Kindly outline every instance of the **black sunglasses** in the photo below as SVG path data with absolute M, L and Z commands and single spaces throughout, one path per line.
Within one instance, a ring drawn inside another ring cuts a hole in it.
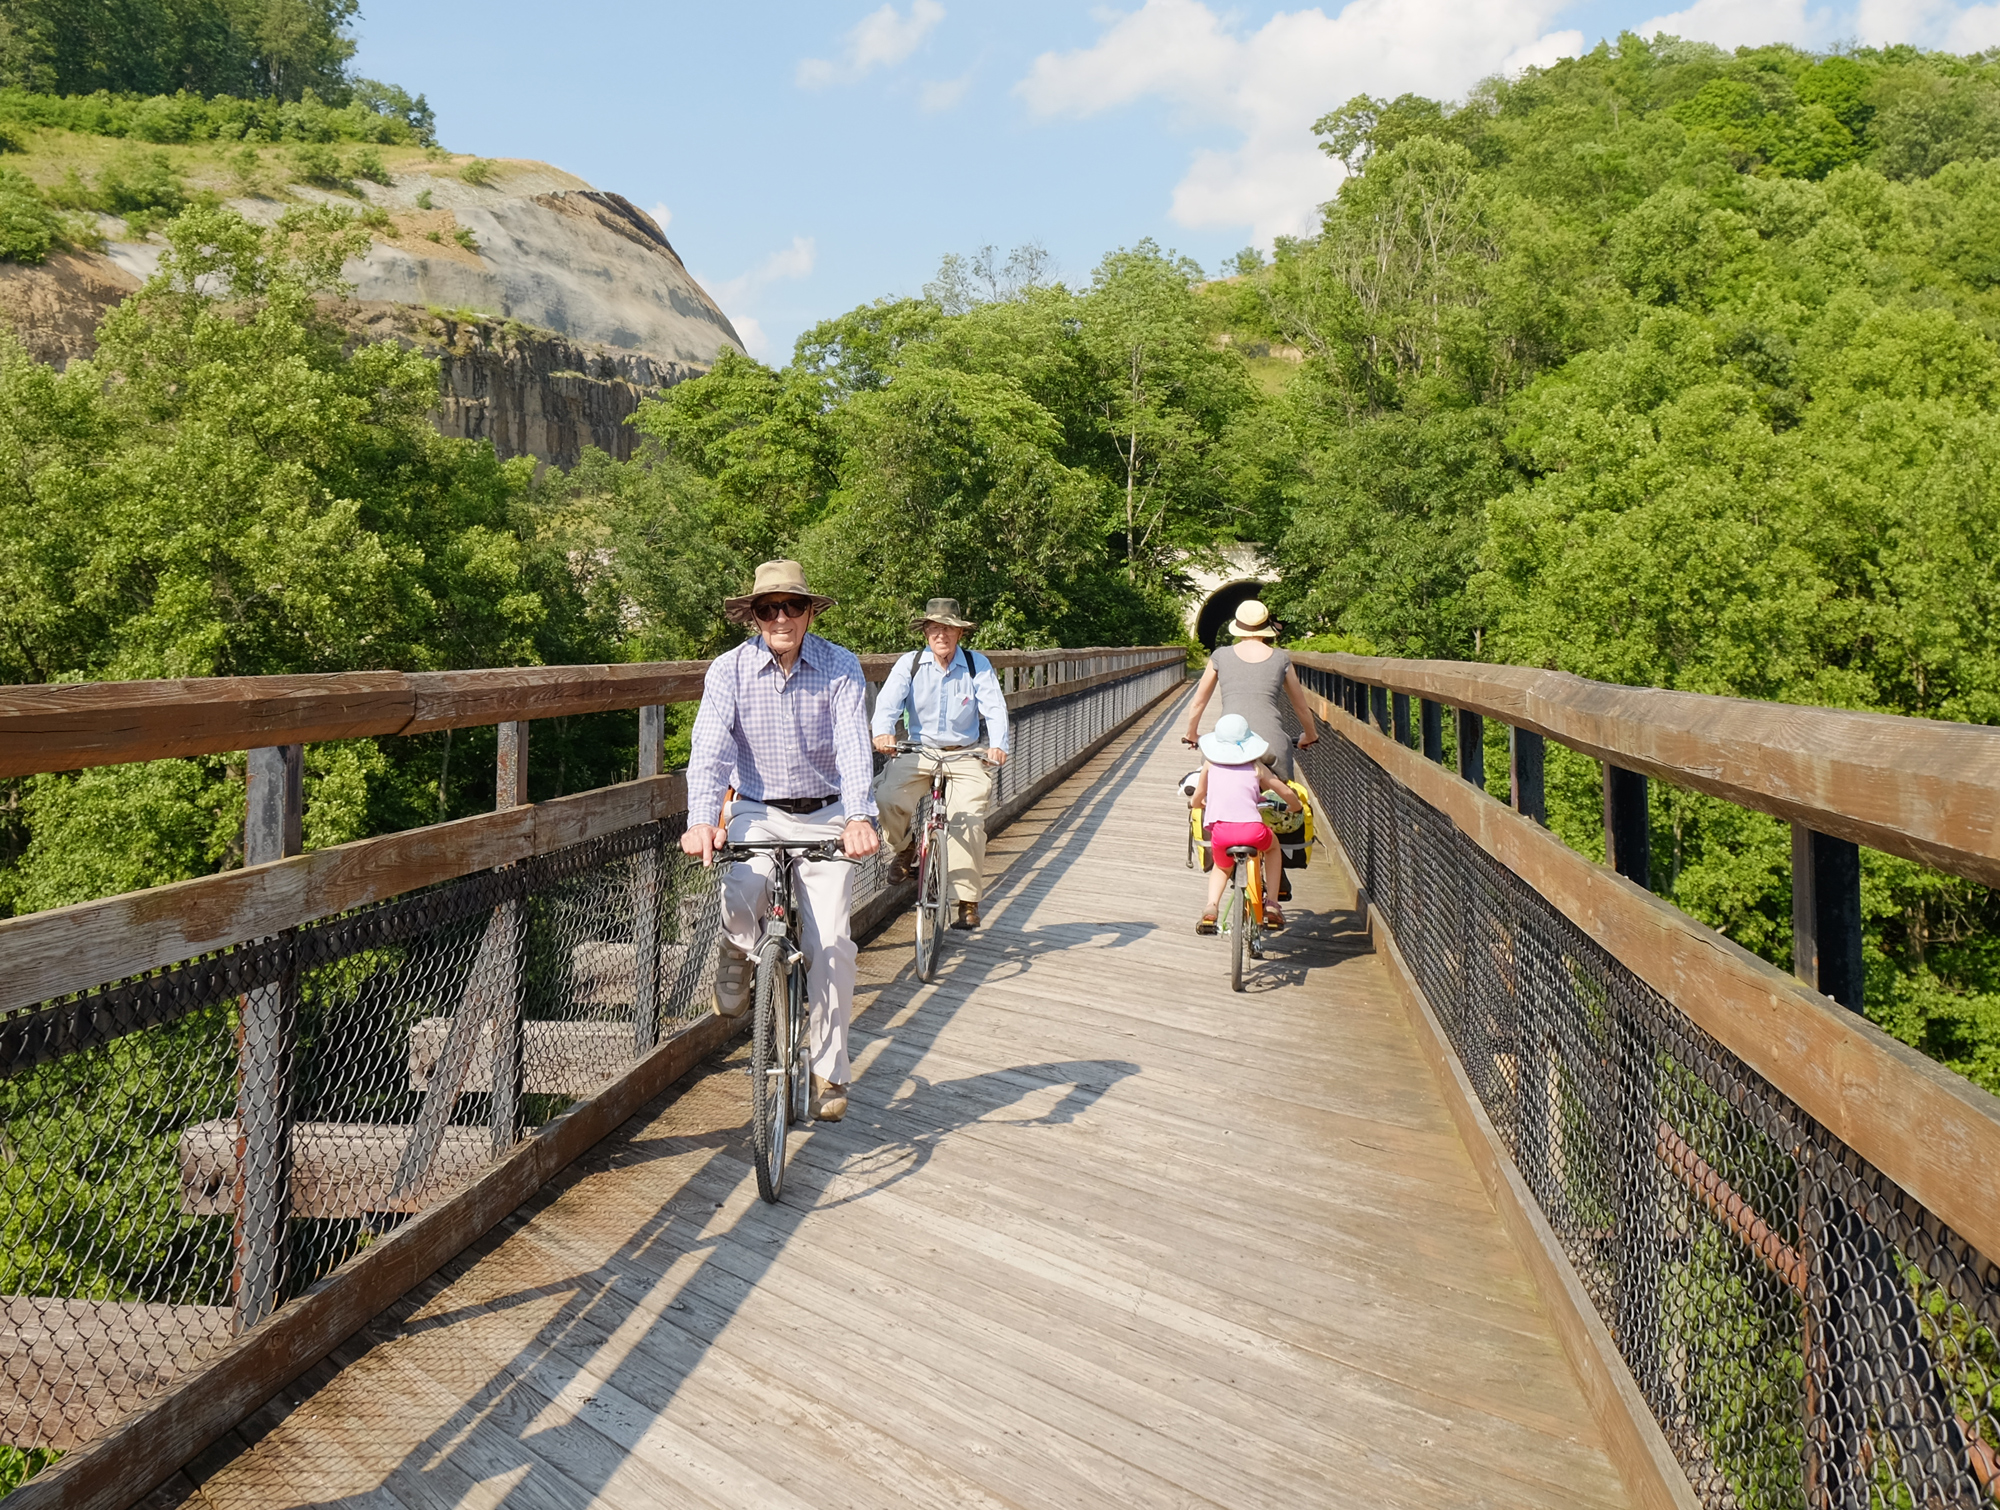
M 753 604 L 752 612 L 759 621 L 768 622 L 780 617 L 803 618 L 810 612 L 812 605 L 810 598 L 793 597 L 776 600 L 764 600 Z

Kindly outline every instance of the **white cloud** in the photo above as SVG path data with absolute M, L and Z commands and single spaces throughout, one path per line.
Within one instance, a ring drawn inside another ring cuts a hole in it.
M 1199 0 L 1147 0 L 1137 11 L 1110 14 L 1095 46 L 1040 56 L 1016 90 L 1038 117 L 1085 116 L 1152 98 L 1167 102 L 1191 125 L 1223 125 L 1241 133 L 1239 146 L 1198 150 L 1173 196 L 1173 218 L 1188 227 L 1248 224 L 1259 241 L 1313 229 L 1318 205 L 1332 195 L 1344 171 L 1318 151 L 1309 129 L 1315 119 L 1359 92 L 1391 97 L 1409 91 L 1450 99 L 1496 70 L 1547 62 L 1581 45 L 1581 33 L 1545 31 L 1566 0 L 1353 0 L 1331 18 L 1319 9 L 1279 13 L 1247 35 Z
M 940 81 L 928 81 L 922 84 L 919 91 L 919 105 L 925 112 L 938 112 L 951 109 L 961 101 L 970 87 L 971 77 L 970 72 L 956 79 Z
M 672 212 L 663 201 L 651 207 L 649 213 L 664 234 L 672 222 Z
M 1825 16 L 1808 17 L 1805 0 L 1777 0 L 1773 3 L 1746 4 L 1741 0 L 1698 0 L 1684 10 L 1658 15 L 1633 28 L 1640 36 L 1650 38 L 1659 33 L 1708 42 L 1726 48 L 1782 42 L 1809 44 L 1818 38 Z
M 735 325 L 748 353 L 763 360 L 771 355 L 771 345 L 758 318 L 750 311 L 758 308 L 760 296 L 774 284 L 801 280 L 811 275 L 816 265 L 816 242 L 814 237 L 795 236 L 790 246 L 771 253 L 750 270 L 726 280 L 696 279 Z
M 1961 6 L 1952 0 L 1856 0 L 1851 4 L 1828 4 L 1814 8 L 1805 0 L 1777 0 L 1757 6 L 1738 0 L 1697 0 L 1684 9 L 1655 16 L 1633 29 L 1644 37 L 1662 33 L 1706 41 L 1728 48 L 1782 41 L 1810 47 L 1825 47 L 1844 39 L 1877 46 L 1904 44 L 1962 52 L 1978 51 L 2000 42 L 2000 2 Z
M 1584 40 L 1582 31 L 1572 29 L 1548 34 L 1517 48 L 1502 61 L 1499 71 L 1510 75 L 1517 74 L 1530 67 L 1549 67 L 1564 58 L 1579 56 L 1584 50 Z
M 940 0 L 912 0 L 907 16 L 898 12 L 893 4 L 885 4 L 867 16 L 846 34 L 842 55 L 838 60 L 804 59 L 797 66 L 795 80 L 801 88 L 816 88 L 843 81 L 853 82 L 877 67 L 890 67 L 905 61 L 946 15 Z

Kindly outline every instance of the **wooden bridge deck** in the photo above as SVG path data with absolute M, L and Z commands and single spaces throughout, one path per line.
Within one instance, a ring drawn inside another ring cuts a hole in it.
M 717 1063 L 645 1111 L 532 1203 L 154 1497 L 159 1505 L 653 1510 L 657 1506 L 1614 1506 L 1626 1499 L 1537 1298 L 1480 1185 L 1337 865 L 1328 856 L 1298 878 L 1293 922 L 1242 997 L 1227 990 L 1224 941 L 1193 936 L 1201 882 L 1185 869 L 1174 779 L 1186 765 L 1173 713 L 1144 724 L 994 843 L 987 927 L 952 937 L 937 985 L 914 981 L 905 920 L 863 951 L 856 1090 L 848 1119 L 797 1144 L 785 1203 L 759 1203 L 748 1161 L 742 1059 Z

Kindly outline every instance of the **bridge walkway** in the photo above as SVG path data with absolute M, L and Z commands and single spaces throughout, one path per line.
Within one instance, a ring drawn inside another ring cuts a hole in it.
M 987 926 L 952 938 L 936 985 L 914 980 L 906 919 L 865 947 L 855 1044 L 859 1071 L 849 1117 L 797 1143 L 784 1203 L 760 1203 L 748 1159 L 742 1054 L 714 1063 L 646 1109 L 520 1211 L 155 1496 L 154 1505 L 567 1509 L 579 1507 L 1186 1506 L 1614 1506 L 1627 1501 L 1530 1281 L 1491 1208 L 1331 854 L 1297 877 L 1293 921 L 1241 997 L 1228 991 L 1223 941 L 1193 936 L 1201 882 L 1185 868 L 1174 781 L 1187 764 L 1173 707 L 1143 722 L 993 843 Z

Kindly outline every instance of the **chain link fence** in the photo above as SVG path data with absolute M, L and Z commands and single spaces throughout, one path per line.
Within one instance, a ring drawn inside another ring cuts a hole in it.
M 715 923 L 714 874 L 679 854 L 680 819 L 626 830 L 0 1019 L 0 1439 L 17 1447 L 67 1449 L 89 1439 L 404 1220 L 462 1187 L 521 1136 L 598 1089 L 680 1024 L 708 1009 Z
M 1601 1315 L 1702 1503 L 1720 1510 L 1857 1510 L 1993 1506 L 2000 1479 L 2000 1270 L 1613 958 L 1539 895 L 1337 734 L 1299 755 L 1331 825 L 1447 1034 L 1490 1117 Z
M 68 1450 L 92 1439 L 401 1223 L 464 1187 L 523 1136 L 601 1088 L 679 1027 L 711 1008 L 716 874 L 679 853 L 683 817 L 648 823 L 0 1017 L 0 1445 Z M 1179 661 L 1021 709 L 995 802 L 1023 793 L 1185 679 Z M 886 888 L 880 856 L 856 868 L 857 909 Z

